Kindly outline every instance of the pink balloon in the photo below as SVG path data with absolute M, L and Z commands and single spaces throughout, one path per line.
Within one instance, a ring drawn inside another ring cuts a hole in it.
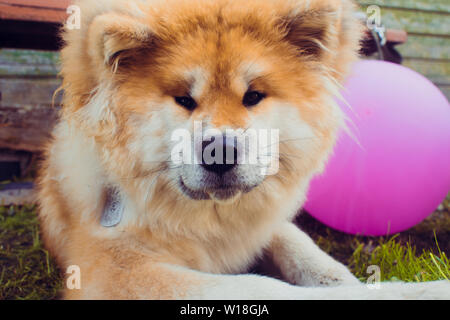
M 347 82 L 343 95 L 353 110 L 344 103 L 340 103 L 341 107 L 354 124 L 351 129 L 360 145 L 347 134 L 342 133 L 339 139 L 334 153 L 323 175 L 315 178 L 312 183 L 305 209 L 318 220 L 331 227 L 346 233 L 377 236 L 396 233 L 407 229 L 419 223 L 433 212 L 446 196 L 450 189 L 450 106 L 444 95 L 428 80 L 416 72 L 396 64 L 378 61 L 362 61 L 355 64 L 352 75 Z

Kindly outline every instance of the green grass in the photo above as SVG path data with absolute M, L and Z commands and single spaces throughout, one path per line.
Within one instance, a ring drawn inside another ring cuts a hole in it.
M 341 233 L 326 227 L 306 214 L 300 216 L 297 222 L 303 227 L 318 244 L 322 249 L 349 266 L 353 273 L 364 282 L 370 275 L 366 272 L 369 265 L 376 265 L 380 267 L 382 281 L 426 281 L 446 279 L 450 279 L 450 263 L 447 257 L 450 244 L 450 198 L 446 199 L 442 208 L 416 227 L 393 237 L 359 237 Z M 13 206 L 0 206 L 0 299 L 55 299 L 63 285 L 61 273 L 47 251 L 43 248 L 39 234 L 39 225 L 36 213 L 36 207 L 30 206 L 17 207 Z
M 35 207 L 31 206 L 16 207 L 12 206 L 8 207 L 0 206 L 0 299 L 52 299 L 56 298 L 62 282 L 62 278 L 59 271 L 46 250 L 42 246 L 39 234 L 39 227 Z
M 414 237 L 409 235 L 407 240 L 401 239 L 402 233 L 391 237 L 382 237 L 378 238 L 368 237 L 359 237 L 348 235 L 342 235 L 341 239 L 336 239 L 335 230 L 328 229 L 331 235 L 330 237 L 318 236 L 316 241 L 321 248 L 328 253 L 348 266 L 353 273 L 362 281 L 366 281 L 373 273 L 368 273 L 368 267 L 372 265 L 379 266 L 381 273 L 381 281 L 394 281 L 419 282 L 439 280 L 450 280 L 450 262 L 445 252 L 441 250 L 437 241 L 430 241 L 428 248 L 423 248 L 420 252 L 414 244 Z
M 380 268 L 381 274 L 381 281 L 396 281 L 400 280 L 410 282 L 420 282 L 446 279 L 450 281 L 450 263 L 445 253 L 441 251 L 437 243 L 436 246 L 439 253 L 435 254 L 429 250 L 423 250 L 421 254 L 417 254 L 416 249 L 409 242 L 405 244 L 395 241 L 397 237 L 393 237 L 388 240 L 380 240 L 378 245 L 374 248 L 370 248 L 365 244 L 360 244 L 354 252 L 350 260 L 350 267 L 356 276 L 364 281 L 371 275 L 367 273 L 369 265 L 376 265 Z

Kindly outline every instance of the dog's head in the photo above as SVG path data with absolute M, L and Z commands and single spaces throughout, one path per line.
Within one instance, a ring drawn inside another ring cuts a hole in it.
M 343 124 L 343 116 L 333 100 L 339 83 L 356 55 L 359 27 L 348 1 L 326 0 L 297 1 L 285 0 L 214 1 L 200 0 L 171 0 L 167 1 L 112 1 L 81 7 L 82 26 L 80 30 L 66 31 L 65 38 L 67 44 L 62 53 L 64 85 L 66 91 L 64 115 L 97 141 L 104 163 L 117 179 L 137 179 L 154 183 L 165 182 L 166 191 L 197 201 L 231 202 L 251 192 L 275 193 L 304 181 L 321 169 L 335 141 L 337 131 Z

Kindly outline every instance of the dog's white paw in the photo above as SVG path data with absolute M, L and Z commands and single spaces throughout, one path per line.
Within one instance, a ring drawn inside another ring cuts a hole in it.
M 290 279 L 294 284 L 302 286 L 343 286 L 360 285 L 361 283 L 345 266 L 337 262 L 328 268 L 318 269 L 306 269 L 293 273 L 291 279 Z

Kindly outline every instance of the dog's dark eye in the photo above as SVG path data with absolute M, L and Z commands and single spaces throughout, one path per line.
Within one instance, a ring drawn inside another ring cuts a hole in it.
M 193 110 L 197 107 L 197 105 L 196 101 L 192 98 L 188 96 L 183 96 L 181 97 L 175 97 L 175 99 L 176 103 L 184 107 L 188 110 L 192 111 Z
M 265 94 L 261 93 L 257 91 L 248 91 L 244 96 L 243 101 L 243 105 L 247 107 L 249 107 L 254 106 L 258 104 L 265 98 Z

